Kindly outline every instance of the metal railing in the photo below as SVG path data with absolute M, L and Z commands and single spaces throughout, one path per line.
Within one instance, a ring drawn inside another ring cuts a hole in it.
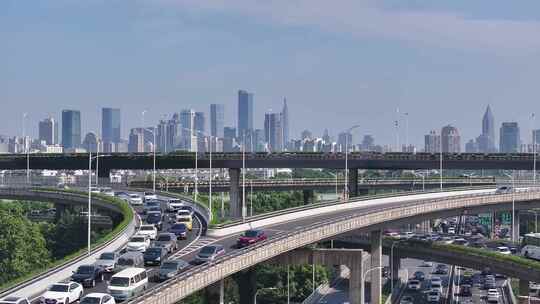
M 166 283 L 129 302 L 132 303 L 147 303 L 172 304 L 182 299 L 190 294 L 241 270 L 245 269 L 283 253 L 344 233 L 358 229 L 398 219 L 447 210 L 463 208 L 471 208 L 507 202 L 511 201 L 513 196 L 520 201 L 540 200 L 540 191 L 536 190 L 518 190 L 514 193 L 506 194 L 489 194 L 484 193 L 453 196 L 449 198 L 427 199 L 409 202 L 405 202 L 402 206 L 384 206 L 370 210 L 351 211 L 352 214 L 337 216 L 333 218 L 300 228 L 294 231 L 279 234 L 262 243 L 226 254 L 214 262 L 195 267 Z

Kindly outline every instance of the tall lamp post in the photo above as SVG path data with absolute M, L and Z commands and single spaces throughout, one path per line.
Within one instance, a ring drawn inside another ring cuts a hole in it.
M 145 129 L 143 129 L 143 138 L 144 136 L 144 130 L 147 130 L 152 133 L 153 137 L 152 149 L 153 157 L 153 174 L 152 172 L 153 180 L 153 191 L 155 194 L 156 188 L 156 131 L 155 129 L 147 128 Z M 143 113 L 145 112 L 144 110 Z
M 440 162 L 440 189 L 442 192 L 443 188 L 443 151 L 442 146 L 443 148 L 442 141 L 442 131 L 439 138 L 440 146 L 439 144 L 440 156 L 439 154 Z
M 531 115 L 532 124 L 533 146 L 533 186 L 537 185 L 536 184 L 536 133 L 537 133 L 534 129 L 534 125 L 535 115 L 533 112 Z
M 348 165 L 348 136 L 352 131 L 353 130 L 360 127 L 360 125 L 354 125 L 345 131 L 345 174 L 344 189 L 345 201 L 348 201 L 349 197 L 349 186 Z
M 277 288 L 275 287 L 268 287 L 270 288 L 265 288 L 259 289 L 255 292 L 254 299 L 254 304 L 258 303 L 257 302 L 257 299 L 258 293 L 262 291 L 277 290 Z
M 22 129 L 23 137 L 24 151 L 26 155 L 26 182 L 28 186 L 30 183 L 30 177 L 29 158 L 29 151 L 28 144 L 26 138 L 26 122 L 28 117 L 28 113 L 24 112 L 26 113 L 23 113 L 23 131 Z
M 515 183 L 514 172 L 513 170 L 511 175 L 506 173 L 504 174 L 511 179 L 512 183 L 512 227 L 511 232 L 512 230 L 512 242 L 515 243 L 515 199 Z
M 93 160 L 98 158 L 98 156 L 93 156 L 92 158 L 92 154 L 90 150 L 89 152 L 88 165 L 88 212 L 87 245 L 87 254 L 90 255 L 91 253 L 91 207 L 92 191 L 91 193 L 92 182 L 91 178 L 92 174 L 92 170 L 91 165 Z M 109 155 L 103 155 L 100 157 L 107 157 L 111 155 Z M 97 176 L 97 171 L 96 174 Z
M 361 277 L 361 281 L 362 287 L 361 285 L 362 291 L 365 287 L 365 279 L 368 273 L 374 270 L 381 269 L 383 269 L 383 266 L 377 266 L 369 269 L 363 273 L 362 273 Z M 362 297 L 360 303 L 364 303 L 364 292 L 362 292 Z

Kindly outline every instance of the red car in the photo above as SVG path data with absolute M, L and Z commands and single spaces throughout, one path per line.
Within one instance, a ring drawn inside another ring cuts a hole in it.
M 248 246 L 257 242 L 266 240 L 267 236 L 264 231 L 260 230 L 248 230 L 243 234 L 245 235 L 240 236 L 237 243 L 238 247 L 243 247 Z

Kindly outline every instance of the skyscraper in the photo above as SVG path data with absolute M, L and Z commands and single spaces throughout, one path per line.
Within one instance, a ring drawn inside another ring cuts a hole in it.
M 224 133 L 223 148 L 223 152 L 233 152 L 234 149 L 233 149 L 235 141 L 236 135 L 236 129 L 231 127 L 224 127 Z
M 443 127 L 441 133 L 442 147 L 442 151 L 448 153 L 460 153 L 461 151 L 461 145 L 460 136 L 458 130 L 454 127 L 450 125 L 448 125 Z
M 519 127 L 517 122 L 503 122 L 500 129 L 500 145 L 499 152 L 504 153 L 515 153 L 519 152 L 520 142 L 520 132 Z
M 94 153 L 97 151 L 97 144 L 98 140 L 96 135 L 94 132 L 91 132 L 87 133 L 83 141 L 83 148 L 87 150 L 86 151 Z
M 268 145 L 269 152 L 279 152 L 283 150 L 283 136 L 282 132 L 283 132 L 281 120 L 281 113 L 265 113 L 265 121 L 264 125 L 265 133 L 265 139 Z
M 488 153 L 496 152 L 495 139 L 495 121 L 490 106 L 488 105 L 484 114 L 482 121 L 482 133 L 477 140 L 479 152 Z
M 62 110 L 62 142 L 64 149 L 69 149 L 78 148 L 81 144 L 81 116 L 80 111 L 74 110 Z
M 223 104 L 211 104 L 210 107 L 210 135 L 214 137 L 223 138 L 224 136 L 224 123 L 225 109 Z
M 427 153 L 436 153 L 440 152 L 441 137 L 437 134 L 435 130 L 431 130 L 430 133 L 424 136 L 425 146 L 424 151 Z
M 39 122 L 39 140 L 41 141 L 45 141 L 47 145 L 56 145 L 59 143 L 58 140 L 58 122 L 53 118 L 47 118 Z
M 237 125 L 238 132 L 238 136 L 240 139 L 244 135 L 246 135 L 249 130 L 253 130 L 253 94 L 243 90 L 238 90 L 238 127 Z
M 195 136 L 194 131 L 194 127 L 195 111 L 191 109 L 185 109 L 180 112 L 180 122 L 182 130 L 181 143 L 181 148 L 185 150 L 191 151 L 191 147 L 192 139 Z
M 102 108 L 102 140 L 105 144 L 114 143 L 119 143 L 121 140 L 121 122 L 120 109 L 114 108 Z
M 343 132 L 338 134 L 337 151 L 343 153 L 347 151 L 350 151 L 353 144 L 353 142 L 352 133 L 348 132 Z
M 146 131 L 142 128 L 132 128 L 129 135 L 128 152 L 144 152 L 145 150 L 144 135 L 144 131 Z
M 283 104 L 283 108 L 281 114 L 281 120 L 283 131 L 283 144 L 286 148 L 290 140 L 289 133 L 289 112 L 286 98 L 284 98 Z

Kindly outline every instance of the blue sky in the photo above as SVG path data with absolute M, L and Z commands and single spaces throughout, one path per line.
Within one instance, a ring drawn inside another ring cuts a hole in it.
M 394 143 L 396 108 L 400 108 L 401 140 L 405 141 L 404 112 L 409 112 L 409 137 L 411 143 L 422 144 L 424 133 L 449 123 L 456 125 L 462 133 L 463 142 L 479 134 L 481 117 L 487 104 L 491 104 L 498 126 L 503 121 L 518 120 L 522 127 L 522 138 L 529 140 L 530 112 L 539 112 L 540 30 L 540 2 L 536 1 L 358 1 L 291 0 L 287 1 L 161 0 L 64 0 L 34 1 L 2 0 L 0 4 L 0 100 L 3 106 L 0 115 L 0 134 L 21 134 L 21 114 L 28 111 L 33 135 L 37 134 L 37 121 L 49 115 L 59 118 L 62 108 L 81 109 L 84 131 L 97 130 L 100 122 L 100 107 L 122 107 L 124 137 L 131 127 L 140 125 L 142 110 L 148 109 L 146 122 L 154 122 L 164 115 L 189 107 L 208 112 L 210 103 L 225 103 L 227 113 L 227 125 L 236 125 L 236 91 L 243 88 L 255 93 L 256 127 L 262 127 L 264 111 L 280 109 L 283 97 L 287 97 L 292 119 L 292 135 L 297 136 L 305 127 L 320 135 L 326 126 L 333 135 L 355 123 L 362 126 L 355 135 L 373 134 L 379 143 Z

